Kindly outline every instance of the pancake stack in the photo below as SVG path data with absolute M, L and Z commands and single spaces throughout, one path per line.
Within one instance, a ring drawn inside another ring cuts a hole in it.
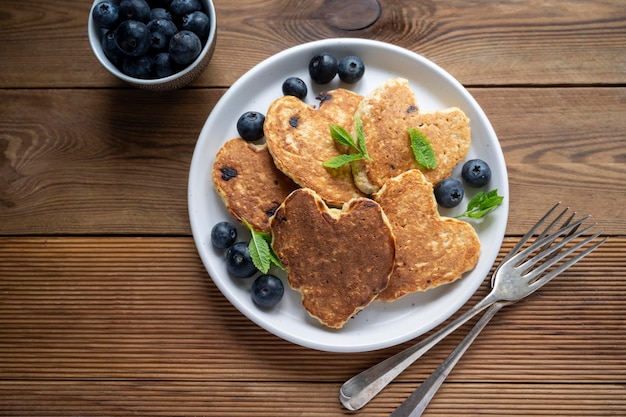
M 264 127 L 266 145 L 252 145 L 239 138 L 228 140 L 214 159 L 213 184 L 228 209 L 237 220 L 246 219 L 255 230 L 272 233 L 272 248 L 284 266 L 290 286 L 301 294 L 303 308 L 326 327 L 341 328 L 359 311 L 375 300 L 390 302 L 416 291 L 423 291 L 456 281 L 476 265 L 480 251 L 480 241 L 472 226 L 465 222 L 439 216 L 432 186 L 450 175 L 455 166 L 464 160 L 471 144 L 469 120 L 459 108 L 452 108 L 430 113 L 421 113 L 414 95 L 405 79 L 389 79 L 364 98 L 343 88 L 319 95 L 320 103 L 317 109 L 294 97 L 284 96 L 274 101 L 267 111 Z M 359 118 L 370 160 L 359 160 L 338 168 L 326 168 L 324 162 L 351 151 L 346 146 L 336 143 L 330 135 L 330 124 L 340 125 L 356 139 L 355 121 Z M 434 168 L 426 169 L 417 162 L 412 151 L 408 128 L 418 129 L 429 141 L 438 162 Z

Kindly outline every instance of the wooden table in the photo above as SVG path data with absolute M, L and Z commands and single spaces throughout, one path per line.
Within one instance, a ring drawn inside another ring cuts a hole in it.
M 275 53 L 304 42 L 331 37 L 360 37 L 390 42 L 424 55 L 461 81 L 482 106 L 497 132 L 507 161 L 510 183 L 510 218 L 501 255 L 558 199 L 581 213 L 590 213 L 611 238 L 604 246 L 523 303 L 503 310 L 469 350 L 432 402 L 425 415 L 626 416 L 626 59 L 626 4 L 621 0 L 551 1 L 525 0 L 499 2 L 380 0 L 380 17 L 367 27 L 369 15 L 350 11 L 338 1 L 216 0 L 219 38 L 213 60 L 198 80 L 183 90 L 159 94 L 133 89 L 109 75 L 96 60 L 88 45 L 86 23 L 92 1 L 42 2 L 2 0 L 0 10 L 0 415 L 83 416 L 144 415 L 185 416 L 312 416 L 348 415 L 337 399 L 338 388 L 347 378 L 409 345 L 356 354 L 323 353 L 287 343 L 256 326 L 229 304 L 212 282 L 201 263 L 192 238 L 187 211 L 187 175 L 194 146 L 206 117 L 227 88 L 248 69 Z M 450 352 L 469 327 L 465 327 L 426 355 L 357 415 L 386 417 Z M 486 293 L 484 284 L 471 301 Z

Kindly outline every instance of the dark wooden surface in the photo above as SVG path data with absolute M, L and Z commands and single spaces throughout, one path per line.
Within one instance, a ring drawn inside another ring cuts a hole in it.
M 622 416 L 626 414 L 626 137 L 626 4 L 621 1 L 378 1 L 349 9 L 334 1 L 217 1 L 218 39 L 214 58 L 198 80 L 182 90 L 161 94 L 132 89 L 101 69 L 88 44 L 86 27 L 91 1 L 31 2 L 4 0 L 0 3 L 0 376 L 0 416 L 56 415 L 305 416 L 348 415 L 337 399 L 338 388 L 347 378 L 406 346 L 358 354 L 323 353 L 292 345 L 258 328 L 230 305 L 213 284 L 196 253 L 187 215 L 187 175 L 194 146 L 206 117 L 230 84 L 258 62 L 286 48 L 308 41 L 332 37 L 361 37 L 395 43 L 432 59 L 463 83 L 482 106 L 498 134 L 507 163 L 510 185 L 510 217 L 502 253 L 556 200 L 593 216 L 611 238 L 604 246 L 529 299 L 500 313 L 463 357 L 424 415 Z M 432 350 L 357 415 L 386 417 L 439 363 L 464 335 L 458 332 Z M 472 300 L 487 292 L 483 285 Z

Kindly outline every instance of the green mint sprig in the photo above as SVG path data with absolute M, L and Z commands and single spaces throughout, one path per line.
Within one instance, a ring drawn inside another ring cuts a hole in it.
M 410 143 L 416 162 L 426 169 L 434 169 L 437 165 L 437 161 L 432 147 L 429 141 L 422 132 L 415 128 L 407 128 L 410 136 Z
M 360 118 L 356 115 L 355 120 L 355 125 L 357 136 L 356 141 L 354 141 L 350 134 L 341 126 L 334 124 L 330 124 L 330 133 L 333 140 L 340 144 L 355 150 L 356 152 L 340 155 L 322 163 L 324 167 L 335 169 L 351 162 L 364 159 L 370 161 L 371 161 L 366 149 L 365 138 Z
M 494 189 L 486 193 L 484 192 L 480 192 L 473 197 L 469 202 L 465 212 L 455 217 L 458 218 L 462 217 L 475 218 L 481 218 L 493 210 L 498 206 L 502 204 L 504 197 L 498 195 L 498 190 Z
M 272 264 L 282 269 L 284 269 L 279 259 L 272 249 L 271 246 L 271 235 L 268 233 L 255 231 L 246 219 L 242 219 L 244 224 L 251 231 L 251 239 L 248 245 L 249 252 L 252 260 L 257 269 L 264 274 L 267 274 Z

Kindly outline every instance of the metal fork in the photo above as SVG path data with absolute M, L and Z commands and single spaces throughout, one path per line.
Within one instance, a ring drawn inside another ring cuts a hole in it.
M 583 223 L 589 216 L 573 222 L 571 217 L 554 233 L 549 232 L 563 216 L 567 209 L 560 213 L 530 245 L 522 249 L 541 226 L 553 213 L 560 204 L 557 203 L 524 235 L 513 249 L 505 257 L 492 276 L 492 291 L 472 308 L 427 338 L 351 378 L 341 387 L 339 396 L 342 403 L 348 410 L 358 410 L 366 404 L 398 375 L 437 343 L 484 309 L 490 307 L 484 318 L 475 325 L 482 326 L 472 337 L 465 347 L 466 348 L 498 310 L 531 294 L 546 283 L 600 246 L 606 239 L 593 243 L 602 233 L 595 234 L 574 245 L 572 241 L 590 230 L 595 224 L 580 229 Z M 428 387 L 425 382 L 407 401 L 407 405 L 402 407 L 401 411 L 413 408 L 426 393 Z M 425 400 L 424 408 L 436 390 L 448 374 L 442 372 L 439 377 L 431 376 L 431 396 Z M 558 263 L 590 243 L 594 244 L 557 267 Z M 457 362 L 465 350 L 459 353 L 455 349 Z M 449 370 L 457 363 L 448 361 Z M 420 414 L 393 414 L 393 416 L 407 415 L 416 416 Z

